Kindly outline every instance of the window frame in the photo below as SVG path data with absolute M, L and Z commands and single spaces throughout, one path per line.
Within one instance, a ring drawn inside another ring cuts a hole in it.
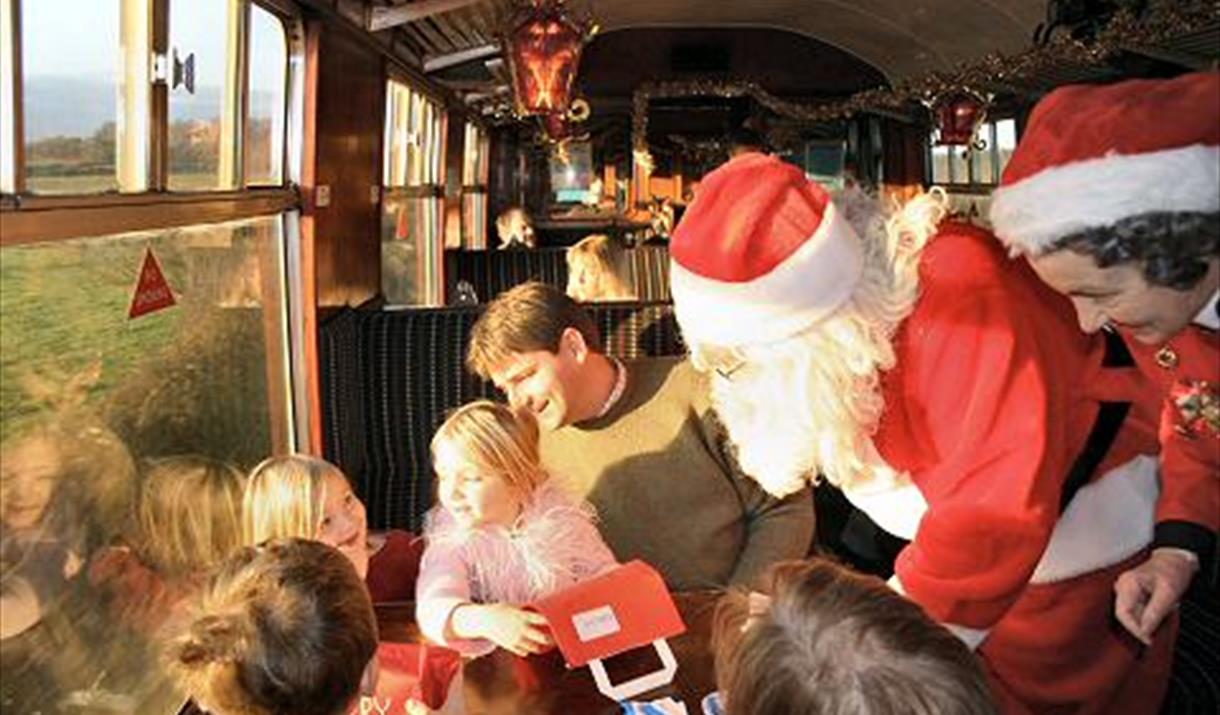
M 463 131 L 462 180 L 460 193 L 461 211 L 461 241 L 463 249 L 472 250 L 488 249 L 488 222 L 491 135 L 489 130 L 481 123 L 467 117 Z M 468 221 L 467 198 L 474 199 L 480 203 L 483 220 L 480 225 L 469 225 Z M 469 145 L 472 135 L 479 144 L 478 164 L 473 169 L 473 182 L 467 183 L 471 149 Z
M 141 231 L 153 231 L 278 216 L 281 228 L 274 265 L 268 257 L 260 268 L 281 272 L 281 292 L 266 298 L 268 395 L 276 453 L 310 448 L 310 401 L 303 388 L 307 375 L 302 357 L 307 351 L 307 307 L 298 304 L 302 297 L 301 213 L 304 207 L 299 186 L 305 171 L 305 130 L 307 55 L 304 17 L 294 5 L 284 0 L 241 0 L 247 30 L 254 5 L 267 11 L 282 22 L 286 45 L 282 177 L 280 186 L 245 186 L 225 191 L 168 192 L 165 185 L 168 174 L 168 82 L 150 75 L 148 159 L 148 185 L 145 191 L 129 193 L 111 192 L 92 194 L 39 195 L 27 193 L 25 183 L 20 11 L 22 0 L 0 0 L 0 12 L 8 12 L 13 36 L 11 70 L 13 127 L 0 130 L 0 151 L 6 151 L 11 141 L 14 163 L 13 192 L 0 194 L 0 248 Z M 150 17 L 149 62 L 168 53 L 170 2 L 191 0 L 147 0 Z M 242 134 L 248 119 L 248 92 L 247 65 L 243 60 L 239 69 L 242 98 Z M 237 156 L 237 173 L 244 174 L 244 148 Z M 249 33 L 240 38 L 242 53 L 248 53 Z
M 443 257 L 445 236 L 446 198 L 445 189 L 448 172 L 448 127 L 451 120 L 449 108 L 444 98 L 393 65 L 388 65 L 384 81 L 385 94 L 383 124 L 380 220 L 385 221 L 387 202 L 427 199 L 435 202 L 436 217 L 434 235 L 417 239 L 417 248 L 422 249 L 416 269 L 418 299 L 414 307 L 438 306 L 444 303 Z M 435 183 L 410 184 L 410 163 L 404 151 L 403 160 L 408 163 L 402 170 L 402 184 L 391 184 L 392 176 L 393 118 L 390 105 L 395 83 L 407 90 L 410 101 L 407 111 L 408 132 L 415 112 L 414 104 L 417 97 L 427 103 L 439 116 L 434 130 L 431 125 L 424 128 L 427 138 L 420 138 L 426 149 L 434 150 L 423 158 L 429 165 L 424 171 Z M 432 147 L 427 142 L 436 142 Z
M 293 143 L 302 141 L 303 101 L 300 79 L 293 76 L 293 63 L 304 57 L 303 17 L 295 7 L 280 0 L 235 0 L 243 10 L 240 30 L 237 82 L 241 108 L 240 128 L 234 146 L 220 150 L 231 152 L 237 188 L 220 190 L 176 191 L 168 190 L 169 81 L 150 72 L 147 187 L 142 191 L 125 193 L 115 191 L 75 194 L 33 194 L 28 191 L 25 160 L 21 7 L 23 0 L 0 0 L 0 12 L 7 12 L 14 39 L 10 45 L 13 124 L 8 130 L 0 128 L 0 151 L 10 151 L 13 158 L 12 192 L 0 192 L 0 214 L 5 226 L 0 245 L 56 240 L 134 230 L 152 230 L 241 218 L 301 208 L 300 182 L 302 156 Z M 280 184 L 245 184 L 245 137 L 249 121 L 248 61 L 250 16 L 256 5 L 281 21 L 287 49 L 284 73 L 284 135 L 281 158 L 282 176 Z M 168 63 L 170 3 L 190 0 L 147 0 L 150 14 L 149 62 L 156 64 Z
M 1000 150 L 998 146 L 998 125 L 1005 121 L 1013 121 L 1014 136 L 1019 142 L 1019 129 L 1015 116 L 1005 114 L 986 118 L 979 128 L 980 132 L 987 132 L 982 138 L 986 143 L 986 148 L 981 150 L 971 150 L 965 162 L 967 171 L 966 181 L 959 181 L 955 174 L 953 152 L 965 150 L 961 145 L 946 145 L 950 154 L 948 164 L 948 176 L 946 181 L 937 181 L 935 165 L 937 146 L 934 139 L 935 131 L 929 132 L 926 147 L 925 161 L 926 171 L 926 184 L 930 186 L 941 186 L 959 193 L 968 193 L 989 194 L 998 186 L 1004 166 L 1000 163 Z M 990 180 L 982 181 L 975 177 L 976 155 L 977 151 L 986 151 L 990 157 Z

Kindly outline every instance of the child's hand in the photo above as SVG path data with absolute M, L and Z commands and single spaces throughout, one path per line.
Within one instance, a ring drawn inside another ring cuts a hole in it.
M 501 603 L 476 606 L 479 610 L 477 615 L 478 629 L 483 637 L 503 648 L 519 656 L 541 653 L 547 650 L 553 645 L 546 619 L 541 614 Z

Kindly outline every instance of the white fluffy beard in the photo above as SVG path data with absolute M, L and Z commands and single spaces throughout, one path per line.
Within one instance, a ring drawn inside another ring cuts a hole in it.
M 801 379 L 794 371 L 773 366 L 760 370 L 744 369 L 733 375 L 733 381 L 712 377 L 712 402 L 718 417 L 726 429 L 740 467 L 770 494 L 779 498 L 795 493 L 817 479 L 816 429 L 808 420 L 808 411 L 800 398 L 804 391 L 793 389 L 793 382 Z

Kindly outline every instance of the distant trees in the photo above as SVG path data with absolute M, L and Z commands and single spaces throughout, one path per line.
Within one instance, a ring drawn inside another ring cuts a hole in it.
M 113 175 L 116 162 L 116 123 L 108 120 L 88 136 L 52 136 L 26 144 L 26 172 L 29 177 L 61 177 Z M 172 175 L 215 175 L 218 169 L 220 150 L 220 123 L 218 119 L 208 120 L 179 120 L 169 126 L 169 170 Z M 251 162 L 247 169 L 256 177 L 263 178 L 270 172 L 271 120 L 251 117 L 247 127 L 247 143 Z

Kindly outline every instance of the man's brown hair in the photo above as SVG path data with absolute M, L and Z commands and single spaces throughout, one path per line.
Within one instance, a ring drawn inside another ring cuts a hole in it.
M 717 607 L 714 638 L 717 680 L 727 715 L 775 715 L 793 713 L 813 715 L 985 715 L 997 713 L 984 673 L 976 658 L 958 638 L 929 618 L 920 608 L 875 577 L 858 574 L 826 559 L 777 563 L 767 574 L 765 592 L 771 596 L 770 605 L 752 615 L 749 596 L 743 591 L 729 593 Z
M 493 368 L 514 354 L 533 352 L 543 350 L 556 354 L 565 329 L 573 328 L 579 331 L 589 349 L 595 352 L 602 352 L 600 335 L 592 319 L 583 308 L 559 289 L 539 282 L 527 282 L 504 292 L 492 301 L 472 329 L 466 361 L 469 370 L 487 380 Z

